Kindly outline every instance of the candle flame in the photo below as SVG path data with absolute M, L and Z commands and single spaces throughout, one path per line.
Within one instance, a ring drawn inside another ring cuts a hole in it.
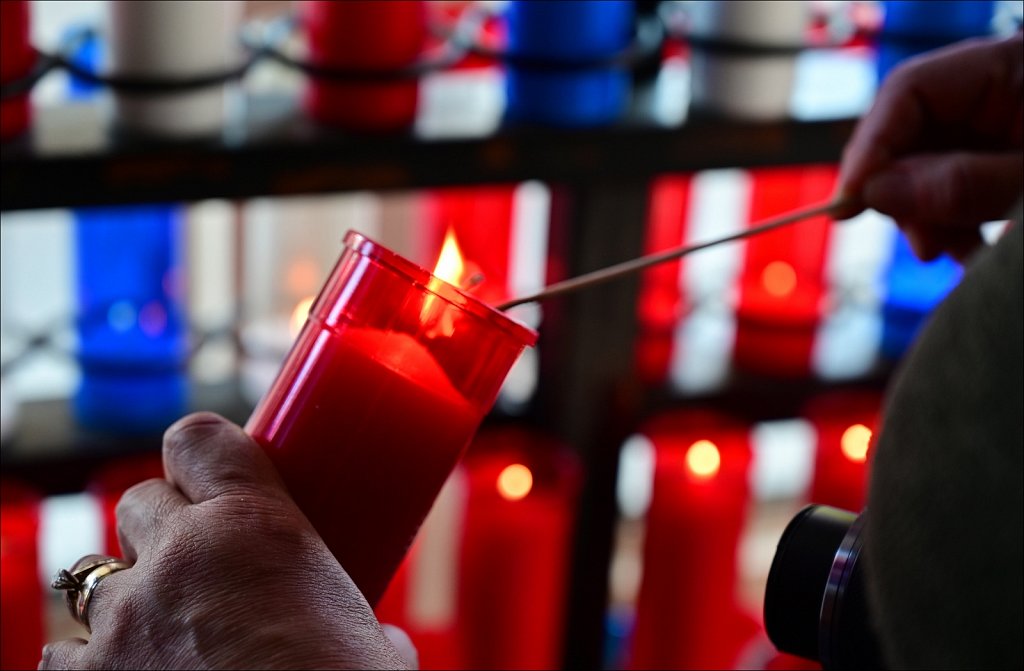
M 691 473 L 701 479 L 709 479 L 715 476 L 720 469 L 721 459 L 718 447 L 711 441 L 702 439 L 695 442 L 688 449 L 685 456 L 686 464 Z
M 506 466 L 501 472 L 497 481 L 497 490 L 502 497 L 509 501 L 517 501 L 528 495 L 532 488 L 533 478 L 530 469 L 519 463 Z
M 773 296 L 780 298 L 790 295 L 795 289 L 797 282 L 796 272 L 790 264 L 782 261 L 773 261 L 764 267 L 761 278 L 764 289 Z
M 308 296 L 297 303 L 292 313 L 289 323 L 289 333 L 293 338 L 297 336 L 305 323 L 312 305 L 315 299 L 315 296 Z
M 854 424 L 846 429 L 842 435 L 840 443 L 841 451 L 846 458 L 855 463 L 863 463 L 866 461 L 872 432 L 869 428 L 862 424 Z
M 456 286 L 461 284 L 465 268 L 462 254 L 455 235 L 454 229 L 450 225 L 446 233 L 440 254 L 433 273 L 437 277 Z
M 459 287 L 465 272 L 465 264 L 453 228 L 449 225 L 433 274 L 436 279 L 430 279 L 430 289 L 434 292 L 439 286 L 439 279 Z M 435 295 L 428 295 L 424 301 L 421 313 L 421 322 L 432 324 L 428 328 L 427 333 L 431 338 L 441 335 L 450 337 L 454 333 L 455 327 L 453 316 L 449 310 L 442 309 L 445 304 Z

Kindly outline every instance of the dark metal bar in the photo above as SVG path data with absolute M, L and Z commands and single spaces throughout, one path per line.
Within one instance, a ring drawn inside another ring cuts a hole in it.
M 615 492 L 619 447 L 635 425 L 640 402 L 633 372 L 637 279 L 633 277 L 576 294 L 560 297 L 545 304 L 539 353 L 541 357 L 541 380 L 536 409 L 543 423 L 559 432 L 577 450 L 583 465 L 583 477 L 572 549 L 571 571 L 567 579 L 567 602 L 564 668 L 601 669 L 610 562 L 616 513 Z M 551 242 L 553 264 L 571 276 L 624 260 L 641 253 L 648 198 L 648 182 L 634 179 L 626 182 L 606 182 L 553 188 Z
M 249 118 L 232 136 L 203 141 L 157 142 L 116 136 L 93 105 L 74 105 L 38 110 L 32 134 L 4 143 L 0 160 L 3 176 L 0 204 L 2 210 L 289 195 L 365 189 L 386 190 L 538 180 L 553 182 L 636 180 L 667 172 L 834 161 L 853 126 L 853 121 L 746 123 L 695 117 L 674 128 L 637 120 L 602 129 L 564 129 L 533 127 L 504 127 L 487 136 L 427 139 L 410 134 L 367 135 L 319 127 L 302 115 L 293 102 L 285 99 L 257 99 L 249 102 Z

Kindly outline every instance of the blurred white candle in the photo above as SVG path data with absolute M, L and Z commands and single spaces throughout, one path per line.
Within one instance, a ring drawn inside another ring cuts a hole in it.
M 137 2 L 120 0 L 110 3 L 110 70 L 112 74 L 137 77 L 186 78 L 223 72 L 238 62 L 237 36 L 244 4 L 236 0 L 152 0 Z M 148 134 L 176 138 L 215 135 L 223 128 L 227 114 L 229 85 L 219 85 L 168 94 L 116 94 L 116 123 L 123 128 Z
M 695 48 L 692 53 L 692 101 L 695 105 L 733 117 L 754 120 L 768 120 L 789 116 L 795 72 L 797 52 L 790 53 L 744 54 L 713 49 Z M 690 8 L 690 31 L 695 37 L 752 47 L 777 48 L 799 47 L 804 44 L 810 16 L 809 4 L 805 0 L 775 1 L 728 0 L 721 1 L 693 2 Z

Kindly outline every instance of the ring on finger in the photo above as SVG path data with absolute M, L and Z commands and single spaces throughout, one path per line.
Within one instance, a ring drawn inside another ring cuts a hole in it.
M 102 579 L 120 570 L 130 568 L 132 564 L 122 559 L 106 555 L 90 554 L 79 559 L 71 568 L 59 570 L 51 584 L 52 589 L 65 591 L 66 604 L 73 618 L 81 624 L 91 633 L 88 614 L 89 601 L 95 589 Z

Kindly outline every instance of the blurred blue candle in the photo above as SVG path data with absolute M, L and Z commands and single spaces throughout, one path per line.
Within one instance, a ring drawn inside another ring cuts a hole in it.
M 167 205 L 145 205 L 76 209 L 76 233 L 79 360 L 82 381 L 73 401 L 77 421 L 89 428 L 114 432 L 140 433 L 161 431 L 185 412 L 187 396 L 187 335 L 183 304 L 182 275 L 178 250 L 181 220 L 179 207 Z
M 508 3 L 506 14 L 509 55 L 554 64 L 597 62 L 612 57 L 627 47 L 632 41 L 634 18 L 634 2 L 620 0 L 514 0 Z M 563 126 L 592 126 L 611 122 L 618 118 L 626 107 L 630 91 L 630 75 L 626 69 L 606 66 L 568 70 L 551 70 L 512 63 L 506 71 L 507 119 Z
M 901 233 L 896 237 L 893 258 L 886 275 L 886 296 L 883 307 L 883 326 L 881 352 L 884 357 L 891 360 L 899 360 L 910 345 L 927 317 L 936 306 L 960 280 L 963 271 L 958 263 L 946 256 L 942 256 L 930 262 L 923 262 L 915 256 L 906 238 Z
M 996 0 L 888 0 L 882 3 L 883 20 L 877 47 L 877 64 L 878 82 L 882 82 L 892 68 L 900 62 L 915 55 L 967 38 L 991 33 Z

